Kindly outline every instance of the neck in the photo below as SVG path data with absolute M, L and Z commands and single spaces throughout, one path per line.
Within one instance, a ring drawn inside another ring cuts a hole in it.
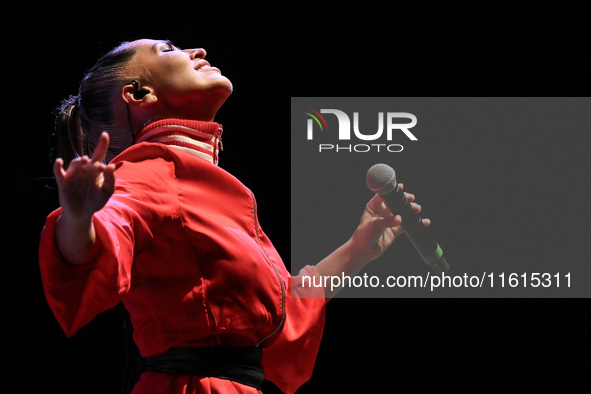
M 190 154 L 217 165 L 219 160 L 219 148 L 221 145 L 221 135 L 223 130 L 221 125 L 215 122 L 210 122 L 172 118 L 170 119 L 165 119 L 154 122 L 145 127 L 135 138 L 136 143 L 144 142 L 161 143 Z

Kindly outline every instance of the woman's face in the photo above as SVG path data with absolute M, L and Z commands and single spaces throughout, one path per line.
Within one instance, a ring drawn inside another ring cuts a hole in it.
M 229 79 L 222 75 L 219 69 L 211 65 L 205 60 L 206 52 L 201 48 L 181 50 L 168 41 L 163 41 L 144 39 L 128 44 L 137 46 L 137 52 L 129 64 L 130 75 L 137 75 L 140 82 L 140 88 L 149 88 L 158 99 L 160 105 L 174 113 L 170 115 L 175 115 L 174 111 L 181 112 L 177 115 L 183 117 L 182 113 L 188 111 L 193 115 L 197 111 L 212 109 L 215 113 L 234 89 Z

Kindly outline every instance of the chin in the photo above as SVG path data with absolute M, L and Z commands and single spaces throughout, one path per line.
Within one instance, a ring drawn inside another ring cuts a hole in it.
M 232 93 L 233 91 L 233 85 L 230 80 L 226 77 L 222 76 L 222 77 L 225 81 L 224 85 L 228 92 L 228 94 Z

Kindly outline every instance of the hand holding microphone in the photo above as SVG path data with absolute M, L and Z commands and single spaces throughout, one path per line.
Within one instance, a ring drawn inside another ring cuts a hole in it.
M 402 226 L 409 239 L 421 256 L 424 262 L 436 273 L 447 272 L 449 267 L 443 256 L 443 252 L 440 246 L 434 240 L 418 215 L 412 209 L 411 204 L 406 197 L 397 183 L 394 170 L 386 164 L 376 164 L 369 169 L 366 179 L 367 185 L 374 193 L 377 193 L 394 215 L 400 215 L 402 218 Z

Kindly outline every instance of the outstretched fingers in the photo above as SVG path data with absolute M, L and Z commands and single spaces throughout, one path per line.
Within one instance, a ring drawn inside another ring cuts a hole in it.
M 53 171 L 56 181 L 59 185 L 63 180 L 66 174 L 66 173 L 63 167 L 64 165 L 63 159 L 59 158 L 57 158 L 53 165 Z
M 62 158 L 57 158 L 53 166 L 53 170 L 60 193 L 60 200 L 66 203 L 71 202 L 72 206 L 85 201 L 89 202 L 89 206 L 102 206 L 114 191 L 115 187 L 115 165 L 106 165 L 104 162 L 109 144 L 109 135 L 106 133 L 102 133 L 91 158 L 86 155 L 73 159 L 65 169 L 65 164 Z M 100 201 L 97 205 L 91 201 Z
M 91 161 L 101 163 L 105 161 L 106 155 L 108 149 L 109 143 L 109 136 L 107 132 L 103 132 L 100 137 L 97 145 L 94 150 Z

